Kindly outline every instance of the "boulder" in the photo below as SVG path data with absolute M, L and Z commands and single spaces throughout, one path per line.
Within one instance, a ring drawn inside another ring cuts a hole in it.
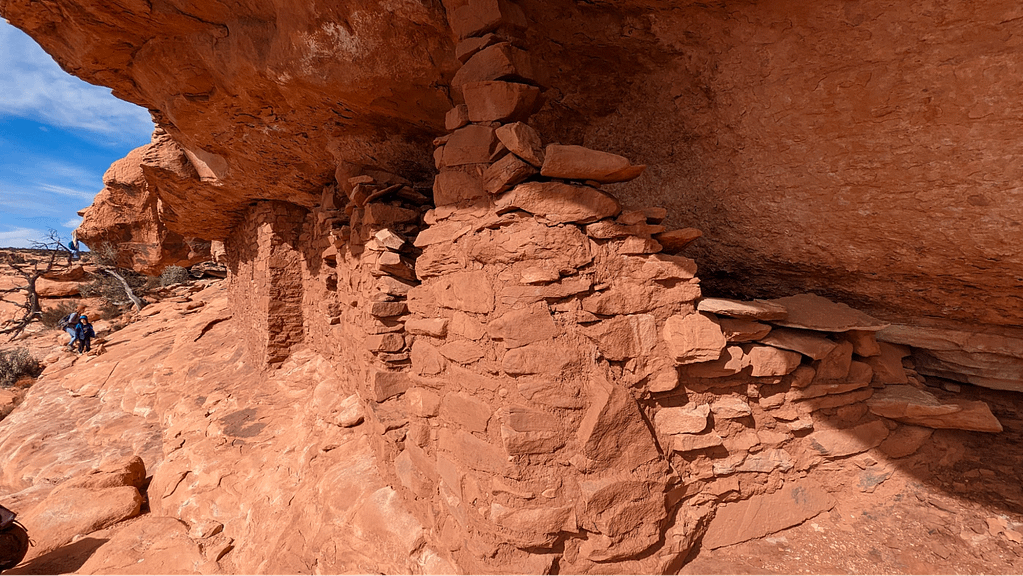
M 680 364 L 687 364 L 717 360 L 720 356 L 727 343 L 725 338 L 718 325 L 713 319 L 703 314 L 698 313 L 685 315 L 675 315 L 668 318 L 662 332 L 672 357 Z
M 494 204 L 500 212 L 518 209 L 543 217 L 550 221 L 568 223 L 588 223 L 616 215 L 621 211 L 621 206 L 614 198 L 596 189 L 586 186 L 571 185 L 558 182 L 529 182 L 519 185 L 499 197 Z
M 100 546 L 76 572 L 80 574 L 209 574 L 221 571 L 216 561 L 231 548 L 230 539 L 222 536 L 215 541 L 205 540 L 206 555 L 203 546 L 189 537 L 189 525 L 179 519 L 159 516 L 150 516 L 115 531 L 110 539 Z
M 635 166 L 627 159 L 621 156 L 576 145 L 549 144 L 545 151 L 545 158 L 540 173 L 546 177 L 585 181 L 590 180 L 602 183 L 624 182 L 638 177 L 646 166 Z
M 26 528 L 35 543 L 26 558 L 31 559 L 56 549 L 72 541 L 77 535 L 85 535 L 139 515 L 143 499 L 136 487 L 123 485 L 95 489 L 78 487 L 71 484 L 66 487 L 60 486 L 42 501 L 18 518 Z
M 864 362 L 872 368 L 874 376 L 878 383 L 883 385 L 894 384 L 905 384 L 909 382 L 901 360 L 908 355 L 908 350 L 903 347 L 883 342 L 878 342 L 879 355 L 864 358 Z
M 887 323 L 882 322 L 844 304 L 834 302 L 814 294 L 807 293 L 768 301 L 786 308 L 789 314 L 785 319 L 772 322 L 780 326 L 827 332 L 846 332 L 852 330 L 877 331 L 887 327 Z
M 878 447 L 880 451 L 892 458 L 901 458 L 913 454 L 929 439 L 933 432 L 933 428 L 909 425 L 903 425 L 898 428 L 887 437 Z
M 51 280 L 44 278 L 38 278 L 35 285 L 36 289 L 36 293 L 39 298 L 65 298 L 79 295 L 80 291 L 80 284 L 77 282 Z
M 957 429 L 984 432 L 1003 432 L 1003 427 L 985 402 L 963 400 L 957 398 L 940 400 L 932 393 L 906 385 L 886 386 L 877 392 L 866 402 L 872 413 L 908 424 L 941 429 Z

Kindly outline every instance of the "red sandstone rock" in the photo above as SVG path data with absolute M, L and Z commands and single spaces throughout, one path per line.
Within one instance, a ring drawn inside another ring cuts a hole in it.
M 872 331 L 865 331 L 853 330 L 842 334 L 841 337 L 853 344 L 855 354 L 861 357 L 871 357 L 880 355 L 881 353 L 876 337 L 876 332 Z
M 634 166 L 625 157 L 580 146 L 572 145 L 549 144 L 546 149 L 541 174 L 548 177 L 578 180 L 591 180 L 603 183 L 623 182 L 637 178 L 643 171 L 646 166 Z
M 798 367 L 802 356 L 798 353 L 779 349 L 772 346 L 753 346 L 746 354 L 748 364 L 753 367 L 751 375 L 755 377 L 772 376 L 780 376 L 790 373 Z
M 515 122 L 498 127 L 495 132 L 498 138 L 508 149 L 511 153 L 521 158 L 536 168 L 540 168 L 544 160 L 544 153 L 541 139 L 535 130 L 521 122 Z
M 698 303 L 697 307 L 699 311 L 740 318 L 759 320 L 781 320 L 787 316 L 787 310 L 782 306 L 768 302 L 760 301 L 747 302 L 718 298 L 703 298 Z
M 809 331 L 795 330 L 783 328 L 775 328 L 765 337 L 760 339 L 759 342 L 775 347 L 798 352 L 815 360 L 820 360 L 824 358 L 836 347 L 836 343 L 820 335 Z
M 703 539 L 703 545 L 711 549 L 733 544 L 754 538 L 761 537 L 798 524 L 824 511 L 831 509 L 836 503 L 834 499 L 816 483 L 804 480 L 800 482 L 788 482 L 778 491 L 751 498 L 741 502 L 724 505 L 719 508 Z
M 863 359 L 871 367 L 876 378 L 880 384 L 904 384 L 908 382 L 907 375 L 901 360 L 909 353 L 901 347 L 883 342 L 879 342 L 880 355 Z
M 491 338 L 502 341 L 506 348 L 516 348 L 540 341 L 551 339 L 559 333 L 546 304 L 539 303 L 519 310 L 513 310 L 491 321 L 487 326 L 487 330 Z
M 815 363 L 814 367 L 816 371 L 815 381 L 830 381 L 848 378 L 852 360 L 853 346 L 850 342 L 844 341 L 836 344 L 826 356 Z
M 36 543 L 25 558 L 30 560 L 71 542 L 75 536 L 93 532 L 138 515 L 143 501 L 137 487 L 125 485 L 99 488 L 69 486 L 60 486 L 35 507 L 19 516 L 18 520 L 23 523 Z
M 536 173 L 536 169 L 513 154 L 509 154 L 491 165 L 483 174 L 484 187 L 490 194 L 496 194 L 507 191 Z
M 750 365 L 748 359 L 741 348 L 737 346 L 728 346 L 722 352 L 720 357 L 716 360 L 691 364 L 682 367 L 682 372 L 687 376 L 695 378 L 719 378 L 731 376 L 737 374 Z
M 789 312 L 785 319 L 772 322 L 781 326 L 828 332 L 845 332 L 850 330 L 875 331 L 885 328 L 888 324 L 877 320 L 844 304 L 834 302 L 814 294 L 807 293 L 771 300 L 770 302 L 784 307 Z
M 666 321 L 662 334 L 668 345 L 670 352 L 677 362 L 684 364 L 709 361 L 718 359 L 726 345 L 726 340 L 717 323 L 709 317 L 703 314 L 690 314 L 685 316 L 677 315 L 671 317 Z
M 213 194 L 208 185 L 202 182 L 192 158 L 163 130 L 156 129 L 151 143 L 132 151 L 128 156 L 114 163 L 104 175 L 104 187 L 84 214 L 84 219 L 77 231 L 78 239 L 94 250 L 109 244 L 117 249 L 118 265 L 148 274 L 156 274 L 168 265 L 188 266 L 209 259 L 209 248 L 167 228 L 182 219 L 182 215 L 172 207 L 174 193 L 203 190 L 205 194 Z M 214 213 L 197 211 L 194 220 L 209 222 Z M 223 229 L 223 224 L 217 223 L 213 227 Z
M 849 429 L 829 429 L 816 431 L 809 436 L 812 448 L 828 458 L 837 458 L 866 451 L 879 445 L 889 435 L 889 430 L 882 421 L 877 420 Z
M 76 282 L 55 281 L 44 278 L 38 278 L 35 285 L 36 293 L 39 298 L 63 298 L 77 296 L 80 292 L 80 284 Z
M 203 546 L 189 537 L 187 524 L 175 518 L 155 516 L 146 516 L 130 526 L 117 530 L 111 538 L 103 543 L 76 572 L 83 574 L 128 574 L 179 573 L 183 574 L 208 573 L 219 571 L 216 561 L 219 559 L 212 541 L 204 543 L 212 554 L 203 554 Z M 227 547 L 221 549 L 226 551 L 231 545 L 226 541 Z
M 531 82 L 535 80 L 532 65 L 527 52 L 514 47 L 509 43 L 499 43 L 484 49 L 473 55 L 457 72 L 451 82 L 452 87 L 464 90 L 470 83 L 500 80 L 505 80 L 515 82 Z
M 452 108 L 445 116 L 445 129 L 452 131 L 456 130 L 466 125 L 470 122 L 467 105 L 463 104 L 459 104 Z
M 521 9 L 513 3 L 507 0 L 471 0 L 452 11 L 450 15 L 450 24 L 456 35 L 460 38 L 465 38 L 481 35 L 496 30 L 503 24 L 515 28 L 525 28 L 527 23 Z
M 1003 432 L 1003 427 L 984 402 L 955 399 L 940 401 L 931 393 L 908 386 L 887 386 L 876 393 L 867 403 L 872 413 L 909 424 L 934 428 L 971 430 L 982 432 Z
M 994 389 L 1023 391 L 1019 375 L 1023 372 L 1023 332 L 1006 328 L 987 328 L 957 325 L 947 328 L 894 325 L 877 334 L 880 339 L 890 343 L 916 347 L 914 355 L 917 371 L 922 374 L 935 376 Z
M 500 212 L 515 209 L 520 209 L 555 222 L 566 222 L 587 223 L 618 214 L 621 210 L 620 204 L 612 197 L 590 187 L 570 185 L 556 182 L 528 182 L 517 186 L 497 199 L 495 205 Z
M 458 60 L 464 64 L 471 57 L 482 49 L 502 41 L 502 40 L 497 34 L 489 33 L 479 37 L 473 37 L 467 38 L 459 42 L 455 47 L 455 55 Z
M 710 412 L 710 404 L 690 405 L 682 407 L 663 408 L 657 412 L 654 418 L 654 425 L 658 432 L 669 435 L 686 434 L 699 434 L 707 428 L 707 419 Z
M 497 148 L 498 141 L 494 135 L 494 129 L 486 126 L 476 125 L 469 125 L 455 131 L 444 146 L 443 161 L 445 165 L 449 167 L 470 164 L 490 163 Z
M 662 246 L 665 252 L 670 253 L 675 253 L 679 252 L 685 248 L 691 243 L 703 235 L 701 230 L 694 228 L 685 228 L 676 230 L 670 230 L 656 235 L 655 238 Z
M 467 82 L 462 88 L 463 97 L 468 108 L 469 119 L 473 122 L 513 122 L 527 119 L 540 105 L 540 91 L 537 87 L 520 83 L 496 81 Z

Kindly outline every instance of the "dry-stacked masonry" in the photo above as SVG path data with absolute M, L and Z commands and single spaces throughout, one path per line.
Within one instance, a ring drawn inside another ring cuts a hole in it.
M 930 430 L 900 423 L 998 432 L 1000 426 L 983 403 L 940 403 L 902 363 L 909 350 L 875 340 L 885 323 L 810 294 L 761 303 L 702 298 L 693 260 L 675 254 L 700 234 L 695 229 L 665 230 L 663 208 L 626 209 L 601 186 L 635 179 L 644 169 L 619 156 L 575 145 L 547 144 L 527 122 L 543 101 L 521 35 L 527 23 L 520 9 L 507 1 L 470 2 L 449 14 L 462 66 L 451 83 L 456 106 L 445 117 L 450 134 L 437 139 L 432 193 L 394 174 L 344 165 L 316 211 L 303 215 L 267 203 L 253 208 L 232 244 L 235 303 L 243 314 L 274 317 L 267 339 L 255 338 L 255 351 L 272 366 L 302 340 L 332 359 L 345 384 L 332 420 L 341 427 L 367 423 L 375 432 L 377 453 L 404 500 L 425 528 L 428 548 L 465 572 L 660 572 L 679 565 L 700 538 L 706 548 L 727 545 L 792 525 L 833 505 L 833 499 L 812 480 L 816 465 L 878 447 L 893 458 L 913 453 Z M 783 507 L 787 514 L 763 514 Z

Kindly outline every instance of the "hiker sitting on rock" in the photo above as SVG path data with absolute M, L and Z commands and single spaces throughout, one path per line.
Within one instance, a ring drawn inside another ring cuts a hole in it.
M 81 353 L 91 351 L 91 339 L 95 336 L 95 332 L 87 316 L 82 315 L 79 322 L 75 327 L 75 338 L 79 344 L 78 352 Z
M 85 306 L 79 306 L 77 310 L 71 313 L 67 316 L 61 319 L 58 323 L 58 327 L 66 331 L 71 338 L 70 342 L 68 344 L 69 351 L 75 351 L 75 344 L 77 340 L 76 335 L 76 329 L 82 314 L 85 310 Z

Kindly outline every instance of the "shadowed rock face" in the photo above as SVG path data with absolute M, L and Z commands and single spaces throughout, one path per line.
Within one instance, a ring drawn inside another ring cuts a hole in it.
M 930 316 L 993 324 L 1019 324 L 1023 306 L 1014 292 L 1023 260 L 1017 241 L 1023 210 L 1018 187 L 1021 143 L 1014 133 L 1022 75 L 1016 73 L 1021 9 L 1016 2 L 918 1 L 892 6 L 878 1 L 770 2 L 577 2 L 528 0 L 520 3 L 530 24 L 525 38 L 546 103 L 531 122 L 546 140 L 607 150 L 650 166 L 641 178 L 618 194 L 625 204 L 665 206 L 670 226 L 697 226 L 706 234 L 692 246 L 708 290 L 740 296 L 780 296 L 810 289 L 893 318 Z M 206 185 L 160 193 L 166 226 L 184 236 L 225 238 L 251 199 L 279 199 L 310 207 L 341 161 L 378 167 L 408 176 L 428 176 L 433 170 L 428 140 L 442 133 L 450 82 L 457 68 L 447 15 L 464 2 L 427 3 L 313 2 L 103 2 L 2 0 L 0 14 L 35 37 L 67 70 L 154 111 L 157 122 L 185 148 Z

